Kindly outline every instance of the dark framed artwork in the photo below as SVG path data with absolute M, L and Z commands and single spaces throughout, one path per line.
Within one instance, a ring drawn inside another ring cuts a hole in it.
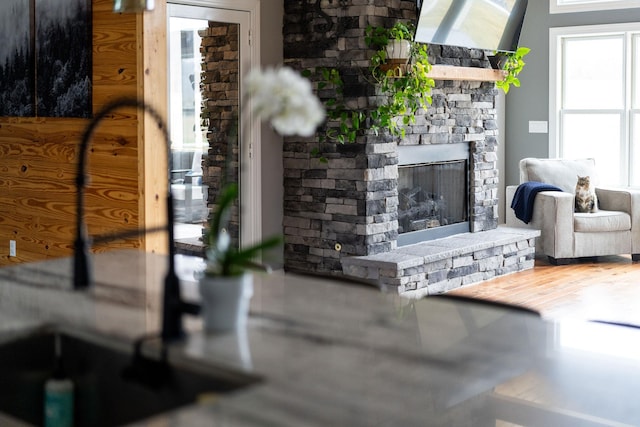
M 89 118 L 92 114 L 92 11 L 91 0 L 0 0 L 0 116 L 31 117 L 68 117 Z
M 13 116 L 22 117 L 35 115 L 35 71 L 32 29 L 31 0 L 1 0 L 0 5 L 0 116 Z
M 91 0 L 35 0 L 36 90 L 37 97 L 36 114 L 41 117 L 76 117 L 87 118 L 92 116 L 92 23 Z

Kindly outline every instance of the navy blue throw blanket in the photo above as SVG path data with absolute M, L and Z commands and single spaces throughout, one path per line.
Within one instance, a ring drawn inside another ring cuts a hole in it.
M 536 194 L 542 191 L 563 191 L 559 188 L 552 185 L 534 181 L 530 181 L 520 184 L 517 188 L 511 204 L 511 208 L 514 209 L 516 217 L 524 222 L 528 224 L 531 220 L 533 213 L 533 207 Z

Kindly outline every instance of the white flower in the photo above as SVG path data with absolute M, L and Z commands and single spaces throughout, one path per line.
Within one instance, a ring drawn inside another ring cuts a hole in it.
M 227 251 L 230 247 L 231 239 L 228 232 L 224 229 L 223 228 L 218 235 L 218 239 L 216 243 L 216 249 L 219 253 L 223 253 Z
M 255 69 L 248 74 L 245 81 L 247 94 L 250 98 L 254 112 L 265 120 L 269 121 L 278 133 L 285 136 L 289 135 L 312 136 L 320 123 L 324 120 L 325 112 L 323 107 L 319 100 L 313 92 L 311 82 L 289 67 L 281 67 L 276 69 L 270 68 L 265 70 Z
M 219 272 L 221 268 L 221 263 L 225 257 L 225 253 L 229 251 L 231 244 L 231 239 L 229 234 L 226 229 L 222 228 L 218 233 L 215 239 L 213 239 L 208 242 L 208 247 L 206 251 L 207 259 L 207 271 L 208 271 L 214 274 Z

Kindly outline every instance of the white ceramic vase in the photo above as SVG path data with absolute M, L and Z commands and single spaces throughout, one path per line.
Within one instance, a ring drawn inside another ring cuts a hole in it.
M 407 60 L 410 56 L 410 51 L 411 45 L 408 40 L 403 40 L 391 39 L 388 43 L 386 47 L 387 59 L 403 60 Z
M 221 332 L 233 332 L 246 326 L 249 310 L 250 300 L 253 294 L 253 276 L 250 272 L 239 276 L 224 276 L 218 277 L 202 276 L 199 281 L 199 290 L 201 298 L 201 314 L 205 331 L 210 333 Z

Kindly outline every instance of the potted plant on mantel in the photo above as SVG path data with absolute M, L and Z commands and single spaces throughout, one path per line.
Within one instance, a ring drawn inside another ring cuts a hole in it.
M 239 196 L 238 184 L 230 183 L 223 186 L 217 198 L 217 206 L 214 213 L 211 217 L 205 234 L 206 256 L 206 267 L 199 277 L 199 289 L 201 297 L 202 313 L 205 331 L 210 332 L 234 331 L 244 326 L 247 320 L 250 300 L 253 293 L 253 277 L 251 270 L 261 266 L 254 261 L 263 251 L 279 245 L 282 240 L 279 236 L 271 237 L 247 247 L 239 248 L 232 244 L 231 237 L 227 231 L 232 209 Z M 276 69 L 253 70 L 245 78 L 246 95 L 252 99 L 250 104 L 255 115 L 268 121 L 280 135 L 298 135 L 307 137 L 313 135 L 318 125 L 324 120 L 325 112 L 320 102 L 313 92 L 310 82 L 287 66 Z
M 530 51 L 532 49 L 522 46 L 517 48 L 515 52 L 496 52 L 495 55 L 488 56 L 489 61 L 494 69 L 504 70 L 505 74 L 504 79 L 496 82 L 496 86 L 504 91 L 505 95 L 509 92 L 510 86 L 520 87 L 520 82 L 518 76 L 526 64 L 523 59 Z
M 385 129 L 394 137 L 405 137 L 405 126 L 415 122 L 415 116 L 420 108 L 427 109 L 431 102 L 431 91 L 436 82 L 428 75 L 432 67 L 428 59 L 427 45 L 413 42 L 415 27 L 412 23 L 397 22 L 390 28 L 368 26 L 365 31 L 365 44 L 376 49 L 370 60 L 371 82 L 384 100 L 374 109 L 369 111 L 349 106 L 344 100 L 344 85 L 338 69 L 321 68 L 314 70 L 305 70 L 304 75 L 316 82 L 318 92 L 334 92 L 335 96 L 326 98 L 325 103 L 328 121 L 324 135 L 319 135 L 320 142 L 331 141 L 342 144 L 355 142 L 366 122 L 368 130 L 376 134 Z M 392 50 L 397 53 L 398 49 L 389 49 L 389 44 L 399 39 L 409 47 L 406 58 L 400 59 L 388 58 Z M 318 148 L 311 153 L 318 157 L 321 162 L 328 162 Z
M 378 125 L 372 128 L 386 128 L 393 136 L 405 137 L 405 126 L 415 123 L 415 116 L 419 109 L 426 110 L 432 101 L 431 92 L 436 82 L 428 75 L 432 67 L 428 58 L 428 48 L 426 44 L 414 42 L 415 26 L 412 22 L 397 22 L 390 28 L 369 26 L 365 31 L 365 44 L 378 49 L 373 55 L 370 61 L 370 69 L 379 91 L 385 100 L 372 114 L 373 122 Z M 388 58 L 389 41 L 400 39 L 409 42 L 409 51 L 408 60 L 403 63 Z
M 410 59 L 412 43 L 415 31 L 415 27 L 411 22 L 406 23 L 399 21 L 389 28 L 383 27 L 375 27 L 371 26 L 367 27 L 365 35 L 365 43 L 370 46 L 373 45 L 383 47 L 385 56 L 381 62 L 405 63 Z

